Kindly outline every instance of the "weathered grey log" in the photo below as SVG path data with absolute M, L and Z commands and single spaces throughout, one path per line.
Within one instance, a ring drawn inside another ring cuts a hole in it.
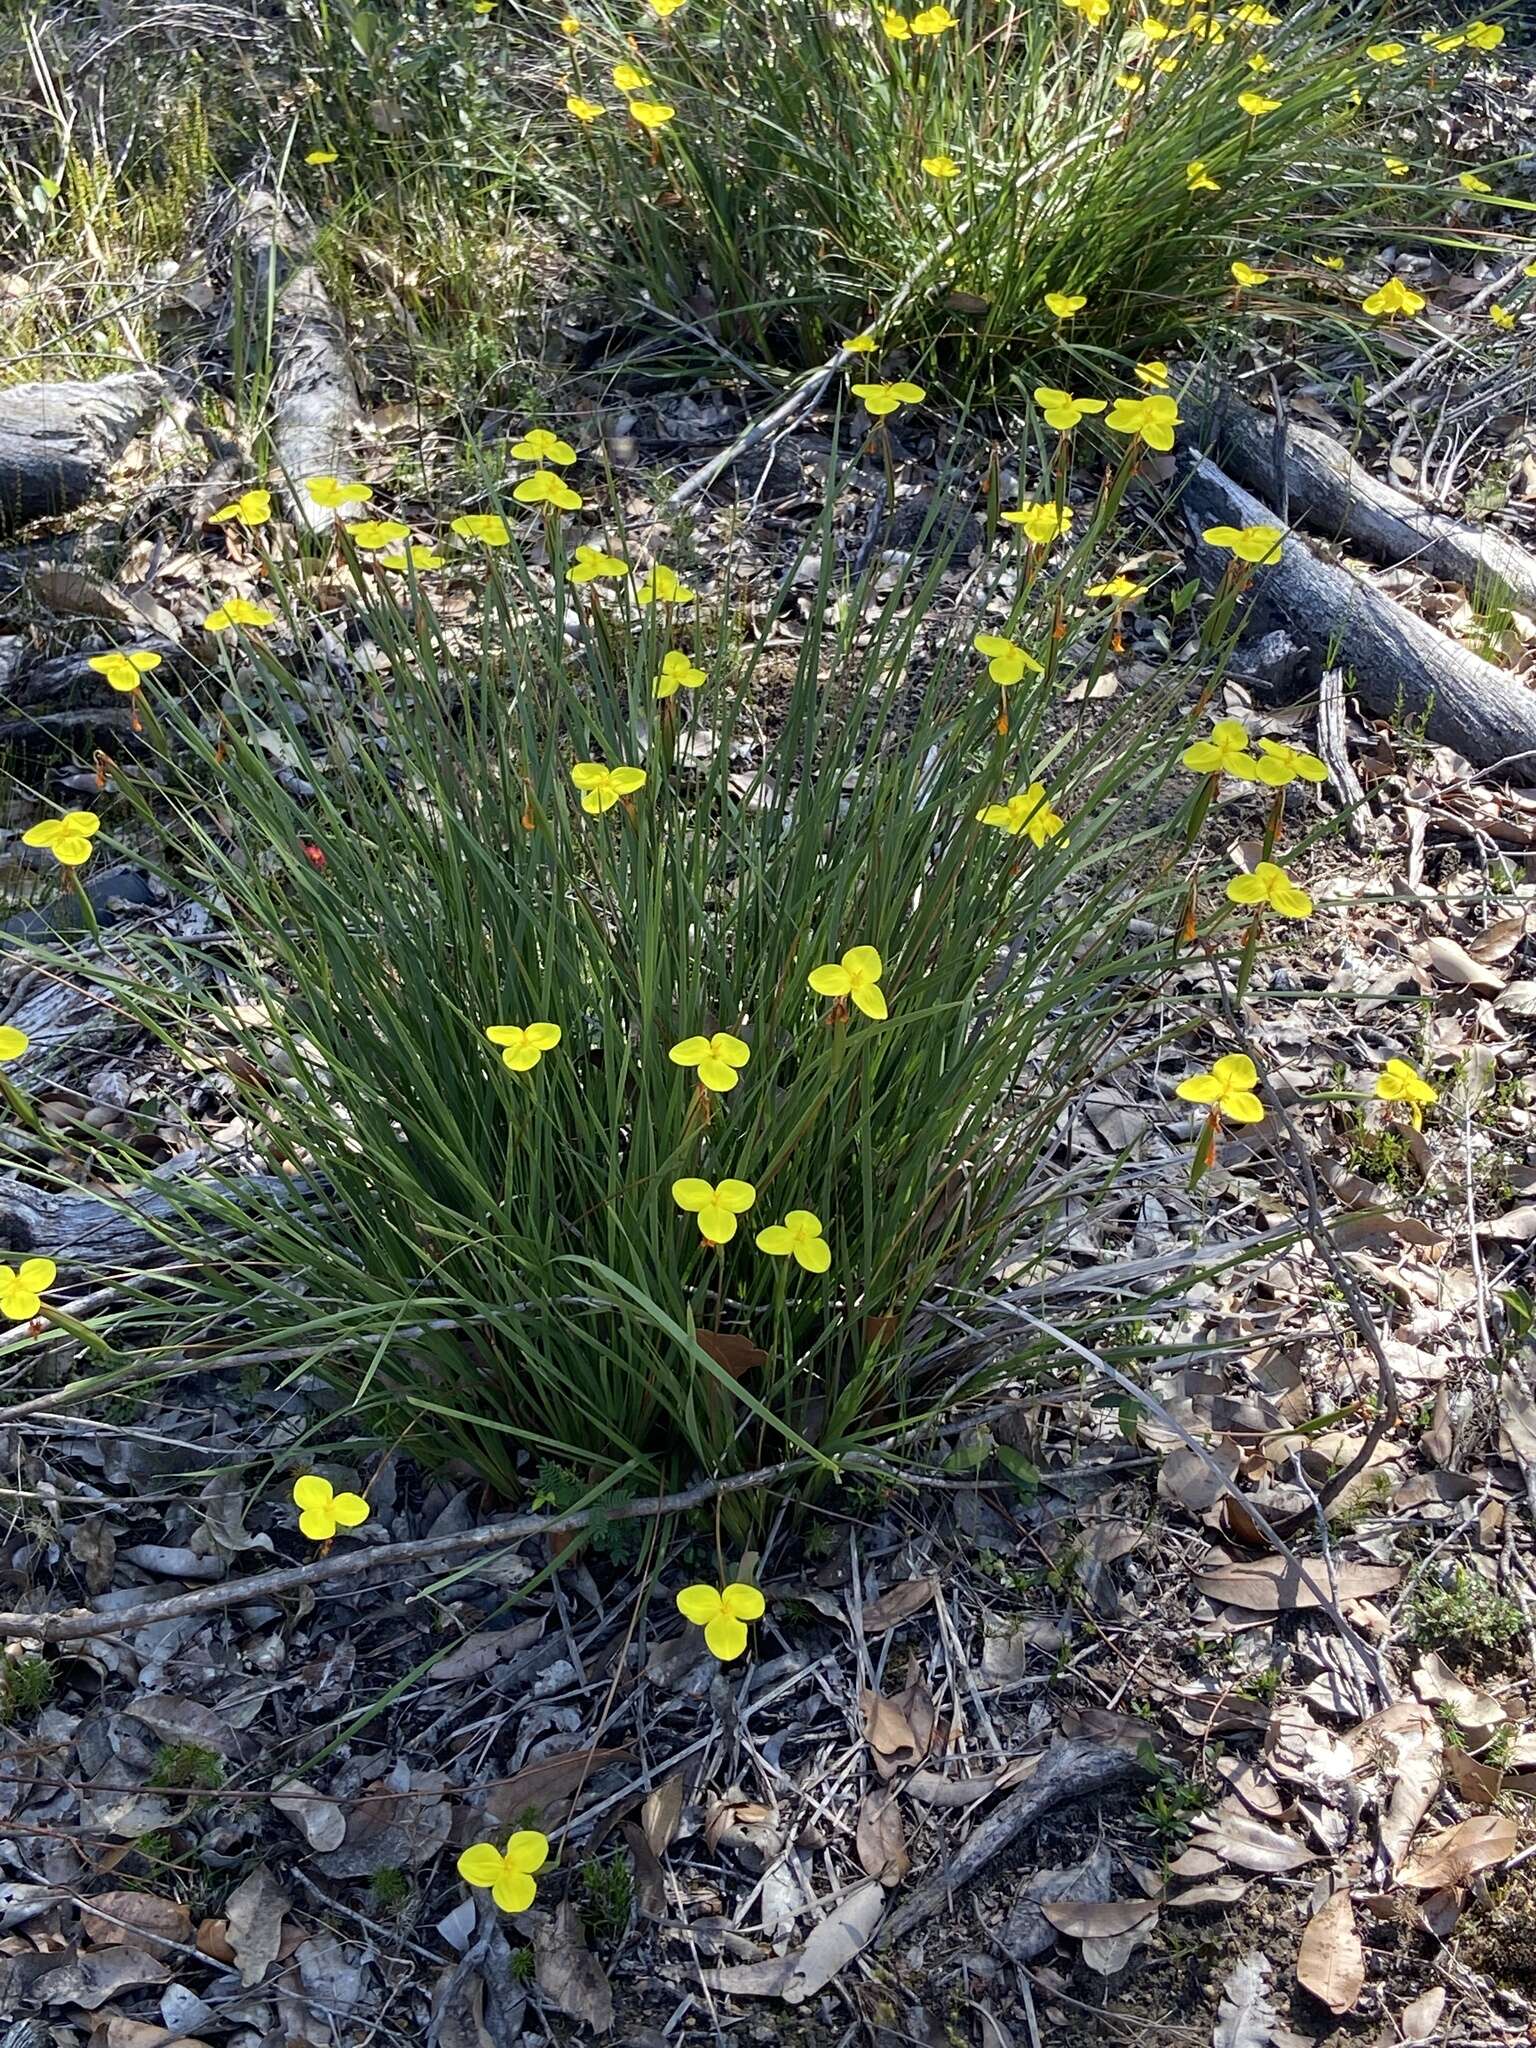
M 113 867 L 94 873 L 87 869 L 83 886 L 99 926 L 106 927 L 115 922 L 124 910 L 143 908 L 162 901 L 149 877 L 139 870 L 126 867 Z M 0 924 L 0 934 L 24 940 L 84 931 L 87 926 L 77 893 L 72 889 L 46 904 L 17 911 Z
M 1475 526 L 1425 507 L 1403 491 L 1373 476 L 1332 435 L 1289 417 L 1279 438 L 1274 417 L 1257 411 L 1224 387 L 1209 395 L 1192 384 L 1186 388 L 1192 424 L 1234 479 L 1275 505 L 1288 504 L 1289 515 L 1330 538 L 1347 539 L 1368 558 L 1390 565 L 1408 565 L 1467 590 L 1504 590 L 1517 608 L 1536 615 L 1536 556 L 1490 526 Z M 1275 475 L 1277 445 L 1282 449 L 1283 483 Z
M 113 1200 L 76 1192 L 43 1190 L 11 1177 L 0 1177 L 0 1256 L 47 1255 L 62 1264 L 84 1264 L 93 1269 L 117 1261 L 141 1266 L 154 1256 L 185 1245 L 238 1234 L 236 1215 L 242 1190 L 267 1202 L 306 1191 L 280 1176 L 255 1175 L 222 1188 L 171 1168 L 159 1176 L 163 1187 L 175 1186 L 174 1194 L 149 1185 Z
M 91 382 L 26 383 L 0 389 L 0 534 L 15 531 L 34 520 L 68 512 L 88 499 L 132 440 L 157 412 L 165 387 L 158 373 L 142 371 L 118 374 Z
M 1529 779 L 1536 765 L 1536 694 L 1455 642 L 1345 568 L 1321 561 L 1299 534 L 1288 536 L 1279 561 L 1255 572 L 1253 603 L 1320 649 L 1333 649 L 1330 659 L 1346 673 L 1354 693 L 1371 712 L 1396 725 L 1422 719 L 1429 740 L 1453 747 L 1477 766 Z M 1232 559 L 1200 540 L 1201 530 L 1215 524 L 1275 524 L 1275 514 L 1205 457 L 1195 457 L 1184 466 L 1182 508 L 1190 527 L 1197 566 L 1213 582 Z
M 314 225 L 298 207 L 263 188 L 243 194 L 234 228 L 237 259 L 245 265 L 247 303 L 260 309 L 272 304 L 272 445 L 275 467 L 288 480 L 287 496 L 295 522 L 319 531 L 333 524 L 336 512 L 316 505 L 301 488 L 306 477 L 349 474 L 351 441 L 360 417 L 358 391 L 344 326 L 313 262 Z
M 0 687 L 0 708 L 11 710 L 33 709 L 64 710 L 79 706 L 113 701 L 113 696 L 100 673 L 89 667 L 91 656 L 106 651 L 106 643 L 100 647 L 54 656 L 23 666 L 15 676 Z M 162 664 L 156 679 L 160 684 L 195 667 L 190 651 L 179 643 L 152 633 L 131 640 L 115 641 L 111 644 L 119 649 L 158 653 Z

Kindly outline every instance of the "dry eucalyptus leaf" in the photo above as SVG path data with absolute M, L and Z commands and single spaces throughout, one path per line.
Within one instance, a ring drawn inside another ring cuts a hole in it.
M 1403 2048 L 1426 2048 L 1435 2036 L 1447 1999 L 1446 1988 L 1442 1985 L 1434 1985 L 1416 1997 L 1404 2009 L 1398 2021 L 1402 2036 Z
M 1214 1601 L 1261 1614 L 1315 1608 L 1321 1604 L 1313 1586 L 1323 1589 L 1340 1602 L 1370 1597 L 1397 1586 L 1402 1575 L 1399 1567 L 1365 1563 L 1350 1563 L 1316 1557 L 1300 1559 L 1313 1585 L 1304 1582 L 1298 1570 L 1287 1559 L 1274 1557 L 1227 1565 L 1195 1575 L 1196 1589 Z
M 1502 1815 L 1484 1813 L 1431 1836 L 1397 1872 L 1399 1883 L 1417 1889 L 1434 1891 L 1460 1887 L 1479 1872 L 1508 1860 L 1519 1844 L 1515 1822 Z
M 918 1762 L 926 1751 L 896 1701 L 867 1689 L 861 1692 L 865 1736 L 877 1760 L 894 1767 Z
M 861 1621 L 865 1636 L 878 1636 L 916 1615 L 932 1603 L 937 1583 L 930 1576 L 907 1581 L 892 1587 L 862 1610 Z
M 1475 958 L 1455 940 L 1434 934 L 1413 950 L 1415 958 L 1429 969 L 1436 979 L 1449 985 L 1468 989 L 1477 993 L 1492 995 L 1501 993 L 1506 978 Z
M 1239 1869 L 1275 1873 L 1288 1872 L 1314 1860 L 1312 1851 L 1291 1831 L 1237 1814 L 1220 1813 L 1202 1818 L 1192 1847 L 1213 1851 Z
M 148 1892 L 125 1890 L 96 1894 L 82 1907 L 81 1930 L 89 1941 L 105 1946 L 124 1944 L 138 1947 L 155 1956 L 169 1953 L 161 1944 L 188 1944 L 191 1939 L 190 1911 L 184 1903 Z
M 1047 1898 L 1040 1902 L 1040 1913 L 1058 1932 L 1076 1940 L 1111 1938 L 1127 1933 L 1158 1917 L 1156 1902 L 1146 1899 L 1084 1901 L 1070 1898 Z
M 869 1792 L 862 1801 L 856 1823 L 855 1844 L 859 1862 L 866 1875 L 888 1888 L 900 1884 L 911 1868 L 906 1846 L 904 1827 L 896 1792 L 893 1788 L 885 1787 Z
M 681 1818 L 685 1786 L 683 1774 L 677 1771 L 646 1797 L 641 1810 L 641 1828 L 653 1855 L 662 1857 L 675 1838 Z
M 1443 1735 L 1435 1715 L 1428 1707 L 1412 1701 L 1399 1701 L 1366 1723 L 1351 1737 L 1351 1746 L 1360 1758 L 1374 1757 L 1392 1779 L 1392 1791 L 1379 1825 L 1380 1845 L 1389 1867 L 1397 1865 L 1405 1854 L 1419 1825 L 1441 1788 L 1444 1746 Z
M 1297 1977 L 1300 1984 L 1337 2016 L 1352 2010 L 1365 1986 L 1365 1951 L 1356 1925 L 1351 1897 L 1347 1889 L 1339 1888 L 1313 1915 L 1303 1933 L 1297 1957 Z
M 347 1826 L 346 1816 L 340 1801 L 319 1794 L 315 1788 L 298 1779 L 286 1779 L 274 1784 L 271 1794 L 273 1807 L 291 1820 L 308 1845 L 315 1850 L 328 1851 L 339 1848 L 345 1839 Z
M 282 1924 L 289 1902 L 278 1882 L 264 1863 L 260 1865 L 230 1894 L 225 1907 L 225 1932 L 228 1945 L 238 1966 L 242 1982 L 248 1989 L 259 1983 L 279 1954 L 282 1938 Z
M 563 1901 L 552 1916 L 540 1916 L 534 1929 L 535 1981 L 542 1994 L 564 2015 L 590 2027 L 597 2034 L 607 2033 L 613 2025 L 614 2005 L 612 1989 L 601 1965 L 588 1949 L 580 1917 L 573 1902 Z
M 782 1995 L 789 2004 L 801 2004 L 817 1994 L 866 1947 L 878 1927 L 884 1912 L 884 1889 L 873 1883 L 860 1887 L 838 1902 L 813 1930 L 787 1976 Z
M 1212 2035 L 1212 2048 L 1301 2048 L 1305 2038 L 1294 2034 L 1282 2021 L 1269 1990 L 1271 1966 L 1262 1953 L 1249 1952 L 1234 1965 L 1222 1987 L 1218 2014 Z
M 44 2002 L 51 2006 L 70 2005 L 92 2011 L 127 1991 L 164 1982 L 171 1976 L 170 1964 L 138 1947 L 114 1946 L 82 1951 L 40 1980 L 38 1990 Z

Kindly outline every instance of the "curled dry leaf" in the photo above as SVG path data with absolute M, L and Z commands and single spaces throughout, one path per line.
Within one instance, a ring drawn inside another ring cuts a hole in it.
M 1518 1836 L 1515 1822 L 1502 1815 L 1484 1813 L 1431 1836 L 1398 1870 L 1399 1883 L 1417 1889 L 1435 1891 L 1460 1887 L 1479 1872 L 1505 1862 L 1516 1850 Z
M 681 1772 L 676 1772 L 648 1795 L 641 1808 L 641 1827 L 652 1854 L 657 1857 L 664 1855 L 675 1837 L 680 1822 L 684 1798 L 684 1779 Z
M 1441 1788 L 1444 1744 L 1440 1726 L 1430 1708 L 1411 1701 L 1398 1701 L 1355 1731 L 1350 1744 L 1361 1758 L 1374 1758 L 1393 1783 L 1380 1820 L 1379 1834 L 1382 1853 L 1389 1867 L 1395 1867 L 1403 1858 L 1417 1828 Z
M 862 1610 L 861 1620 L 864 1634 L 872 1637 L 885 1633 L 924 1610 L 933 1600 L 937 1583 L 932 1577 L 921 1577 L 893 1586 Z
M 1423 2048 L 1434 2038 L 1448 1996 L 1444 1985 L 1434 1985 L 1411 2001 L 1404 2009 L 1399 2019 L 1403 2048 Z
M 1365 1984 L 1365 1952 L 1355 1921 L 1349 1890 L 1340 1888 L 1314 1913 L 1303 1934 L 1297 1957 L 1297 1977 L 1300 1984 L 1337 2016 L 1349 2012 L 1357 2002 Z
M 1201 1820 L 1191 1847 L 1215 1852 L 1226 1862 L 1245 1870 L 1274 1873 L 1289 1872 L 1313 1860 L 1313 1852 L 1294 1833 L 1282 1827 L 1273 1827 L 1242 1814 L 1220 1811 Z
M 260 1865 L 230 1894 L 225 1907 L 226 1939 L 240 1970 L 241 1982 L 248 1988 L 258 1984 L 278 1956 L 282 1942 L 282 1924 L 289 1902 L 279 1883 L 264 1863 Z
M 863 1799 L 856 1822 L 855 1843 L 858 1860 L 865 1873 L 887 1887 L 898 1885 L 910 1870 L 910 1859 L 906 1848 L 904 1827 L 895 1789 L 885 1787 L 872 1791 Z
M 274 1808 L 290 1819 L 311 1848 L 320 1851 L 331 1851 L 340 1847 L 346 1836 L 347 1822 L 345 1810 L 337 1799 L 326 1797 L 301 1779 L 286 1779 L 274 1784 L 271 1795 Z
M 1426 966 L 1436 979 L 1448 985 L 1468 989 L 1480 994 L 1497 995 L 1505 986 L 1505 977 L 1478 960 L 1455 940 L 1441 935 L 1432 935 L 1413 951 L 1419 965 Z

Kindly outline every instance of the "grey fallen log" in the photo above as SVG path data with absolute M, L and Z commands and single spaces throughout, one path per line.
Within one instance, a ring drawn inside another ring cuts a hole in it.
M 1322 561 L 1298 534 L 1288 535 L 1280 560 L 1255 572 L 1253 605 L 1289 627 L 1344 670 L 1354 694 L 1372 712 L 1395 726 L 1422 719 L 1429 740 L 1455 748 L 1477 767 L 1507 771 L 1514 779 L 1536 779 L 1536 693 L 1457 643 L 1347 569 Z M 1201 530 L 1215 524 L 1276 524 L 1273 510 L 1237 485 L 1208 457 L 1190 461 L 1182 481 L 1182 508 L 1191 530 L 1196 561 L 1203 576 L 1214 583 L 1231 558 L 1200 540 Z
M 201 1240 L 239 1236 L 239 1201 L 243 1191 L 268 1201 L 300 1194 L 313 1198 L 313 1190 L 274 1175 L 258 1175 L 220 1185 L 169 1170 L 133 1193 L 112 1200 L 80 1192 L 41 1189 L 10 1176 L 0 1177 L 0 1257 L 45 1255 L 65 1264 L 97 1268 L 112 1261 L 141 1266 L 155 1255 L 184 1248 L 195 1233 Z
M 1536 556 L 1490 526 L 1476 526 L 1424 507 L 1403 491 L 1371 475 L 1328 433 L 1287 417 L 1283 437 L 1284 493 L 1276 474 L 1277 423 L 1224 388 L 1209 396 L 1186 386 L 1193 424 L 1211 443 L 1224 469 L 1238 482 L 1331 539 L 1347 538 L 1368 558 L 1393 566 L 1407 565 L 1468 591 L 1502 586 L 1518 609 L 1536 615 Z
M 242 195 L 234 230 L 237 257 L 247 268 L 247 303 L 261 309 L 272 303 L 272 449 L 275 467 L 287 481 L 289 506 L 296 522 L 318 531 L 334 523 L 336 512 L 316 505 L 301 488 L 305 478 L 318 475 L 349 476 L 352 440 L 362 412 L 344 325 L 313 262 L 314 225 L 297 206 L 262 188 Z
M 118 374 L 91 382 L 65 381 L 21 384 L 0 388 L 0 534 L 13 532 L 35 520 L 68 512 L 90 497 L 129 444 L 154 416 L 165 388 L 157 372 L 145 371 Z

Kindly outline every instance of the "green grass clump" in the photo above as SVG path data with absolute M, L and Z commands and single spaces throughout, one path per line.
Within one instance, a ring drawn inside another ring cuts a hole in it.
M 224 1784 L 225 1767 L 218 1754 L 202 1745 L 188 1742 L 162 1745 L 156 1754 L 148 1782 L 155 1789 L 214 1791 Z
M 46 1707 L 53 1696 L 54 1682 L 52 1667 L 44 1657 L 34 1654 L 0 1657 L 0 1726 L 8 1727 L 28 1722 Z

